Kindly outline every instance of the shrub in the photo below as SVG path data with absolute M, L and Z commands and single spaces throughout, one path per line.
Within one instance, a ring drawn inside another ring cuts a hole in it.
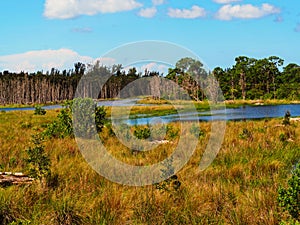
M 252 132 L 250 131 L 246 128 L 244 128 L 242 132 L 242 133 L 239 134 L 239 138 L 242 139 L 248 139 L 252 140 L 253 139 Z
M 97 132 L 101 132 L 105 121 L 106 112 L 104 108 L 104 106 L 97 106 L 97 103 L 94 102 L 93 99 L 89 98 L 77 98 L 73 100 L 72 110 L 73 112 L 73 121 L 75 126 L 76 124 L 76 127 L 74 127 L 77 136 L 90 138 L 91 137 L 95 134 L 95 130 Z
M 42 135 L 48 137 L 63 138 L 67 136 L 71 136 L 73 135 L 73 131 L 71 114 L 71 110 L 70 108 L 72 103 L 69 101 L 68 101 L 63 105 L 63 109 L 61 109 L 59 115 L 58 113 L 57 119 L 52 122 L 53 123 L 48 124 L 46 130 L 43 131 Z
M 176 191 L 180 188 L 181 184 L 182 183 L 178 180 L 178 176 L 175 174 L 173 163 L 173 157 L 170 157 L 170 158 L 166 160 L 163 164 L 163 166 L 166 168 L 162 168 L 161 171 L 162 173 L 161 178 L 165 179 L 165 180 L 159 183 L 155 184 L 156 189 L 162 190 L 165 191 L 171 191 L 172 189 Z
M 134 136 L 135 136 L 139 139 L 146 139 L 150 137 L 151 133 L 150 129 L 147 125 L 147 127 L 137 127 L 134 131 Z
M 279 138 L 280 141 L 282 142 L 286 142 L 288 139 L 287 135 L 284 133 L 280 133 Z
M 179 132 L 179 130 L 174 128 L 172 125 L 167 125 L 166 134 L 167 132 L 167 137 L 171 139 L 173 139 L 177 137 Z
M 32 127 L 32 124 L 30 122 L 26 121 L 27 122 L 22 122 L 21 124 L 21 128 L 23 128 L 27 129 Z
M 71 101 L 67 101 L 63 106 L 63 108 L 58 115 L 56 120 L 52 123 L 48 125 L 46 130 L 42 133 L 46 136 L 51 137 L 58 137 L 63 138 L 67 136 L 74 136 L 74 130 L 75 128 L 76 135 L 80 137 L 86 137 L 88 138 L 95 134 L 95 127 L 97 132 L 101 132 L 105 121 L 106 112 L 103 106 L 100 107 L 96 105 L 92 99 L 88 98 L 83 99 L 81 98 L 77 98 Z M 72 127 L 74 123 L 77 127 Z M 73 115 L 73 120 L 71 119 Z
M 46 114 L 46 110 L 41 107 L 42 106 L 37 105 L 35 106 L 34 115 L 45 115 Z
M 105 121 L 106 112 L 103 106 L 97 106 L 93 99 L 89 98 L 77 98 L 71 101 L 68 101 L 65 103 L 57 116 L 57 119 L 47 126 L 47 129 L 43 133 L 44 136 L 51 137 L 56 137 L 63 138 L 67 136 L 74 136 L 74 128 L 76 129 L 76 135 L 82 137 L 86 137 L 88 138 L 95 133 L 95 127 L 97 132 L 101 132 Z M 72 119 L 72 115 L 75 115 L 74 121 L 73 120 Z M 76 127 L 72 127 L 74 122 L 75 122 Z
M 289 125 L 290 125 L 290 119 L 291 115 L 289 111 L 286 111 L 285 115 L 283 119 L 282 124 L 286 126 Z
M 192 134 L 196 137 L 204 137 L 205 135 L 204 131 L 201 130 L 199 126 L 198 126 L 193 123 L 193 124 L 190 129 L 191 134 Z
M 286 188 L 280 187 L 278 191 L 278 200 L 279 204 L 284 210 L 289 212 L 290 215 L 293 219 L 298 220 L 300 219 L 300 163 L 298 163 L 296 167 L 293 171 L 292 173 L 292 177 L 288 180 L 288 187 Z
M 46 154 L 44 149 L 44 145 L 42 145 L 43 139 L 40 135 L 34 135 L 32 141 L 34 145 L 33 147 L 30 147 L 26 150 L 27 156 L 26 160 L 29 172 L 29 175 L 34 178 L 36 178 L 40 180 L 47 177 L 50 173 L 50 167 L 51 163 L 49 158 Z

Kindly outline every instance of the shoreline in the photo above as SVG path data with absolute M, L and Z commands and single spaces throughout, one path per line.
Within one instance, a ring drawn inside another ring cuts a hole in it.
M 300 100 L 288 100 L 284 99 L 272 100 L 259 100 L 261 99 L 253 100 L 244 100 L 239 99 L 235 100 L 225 100 L 224 102 L 226 107 L 231 108 L 239 107 L 245 105 L 253 106 L 266 105 L 264 106 L 271 105 L 275 105 L 296 104 L 300 104 Z M 45 103 L 38 103 L 16 104 L 0 104 L 0 110 L 4 108 L 33 108 L 37 105 L 44 107 L 44 106 L 59 105 L 63 104 L 67 101 L 70 101 L 68 100 L 64 100 L 62 101 L 51 102 Z M 147 99 L 142 99 L 137 101 L 137 103 L 141 104 L 150 105 L 170 105 L 167 100 L 163 99 L 159 100 Z M 208 101 L 194 101 L 194 104 L 199 106 L 206 106 L 205 108 L 210 105 Z M 113 99 L 109 98 L 111 99 L 99 99 L 95 100 L 98 102 L 123 100 L 118 98 Z M 185 101 L 178 100 L 178 105 L 183 104 L 184 104 Z M 177 100 L 173 101 L 176 103 Z

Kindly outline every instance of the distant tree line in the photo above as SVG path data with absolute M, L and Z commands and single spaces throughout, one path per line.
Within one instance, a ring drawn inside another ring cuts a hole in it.
M 213 73 L 219 82 L 221 88 L 226 99 L 288 99 L 293 100 L 300 99 L 300 90 L 299 86 L 300 78 L 300 66 L 294 63 L 291 63 L 282 68 L 284 60 L 276 56 L 260 59 L 249 58 L 245 56 L 240 56 L 235 59 L 235 65 L 230 68 L 224 69 L 218 67 L 213 70 Z
M 244 56 L 240 56 L 235 59 L 235 64 L 230 68 L 223 69 L 218 67 L 211 71 L 206 71 L 200 61 L 190 58 L 185 58 L 181 59 L 176 63 L 175 68 L 169 68 L 168 74 L 164 75 L 158 72 L 145 70 L 143 73 L 137 71 L 136 67 L 131 68 L 126 72 L 121 65 L 114 65 L 110 67 L 103 65 L 98 62 L 94 65 L 86 65 L 79 62 L 74 64 L 74 69 L 60 71 L 54 68 L 45 73 L 40 71 L 33 73 L 19 72 L 21 73 L 14 73 L 7 71 L 0 72 L 0 104 L 19 104 L 55 102 L 65 100 L 69 100 L 74 98 L 77 87 L 82 96 L 105 99 L 117 97 L 126 86 L 135 81 L 134 87 L 130 88 L 123 93 L 122 97 L 142 95 L 151 95 L 156 98 L 176 98 L 180 97 L 177 88 L 169 82 L 163 82 L 160 77 L 166 78 L 184 89 L 189 96 L 196 100 L 202 100 L 206 98 L 208 93 L 212 96 L 216 96 L 221 93 L 215 88 L 217 80 L 226 100 L 245 99 L 286 99 L 295 100 L 300 99 L 300 66 L 292 62 L 283 68 L 284 60 L 276 56 L 260 59 L 255 59 Z M 143 78 L 142 82 L 138 83 L 139 78 Z M 80 80 L 83 85 L 78 86 Z

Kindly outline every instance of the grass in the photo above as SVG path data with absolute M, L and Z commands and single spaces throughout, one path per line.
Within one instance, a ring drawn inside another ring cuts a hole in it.
M 225 101 L 226 107 L 232 107 L 230 106 L 237 107 L 244 105 L 275 105 L 292 104 L 300 104 L 300 101 L 293 100 L 281 99 L 267 99 L 265 100 L 227 100 Z
M 0 224 L 7 224 L 14 221 L 24 224 L 29 221 L 33 224 L 162 224 L 278 224 L 283 220 L 288 220 L 288 216 L 279 207 L 277 201 L 277 191 L 280 185 L 286 186 L 292 167 L 300 158 L 300 129 L 298 123 L 293 121 L 291 126 L 276 126 L 282 123 L 280 119 L 241 122 L 231 121 L 227 123 L 225 138 L 219 153 L 212 165 L 202 172 L 198 170 L 199 163 L 210 135 L 210 122 L 200 122 L 200 129 L 205 134 L 200 136 L 198 145 L 191 159 L 177 175 L 181 185 L 178 190 L 173 189 L 159 190 L 153 185 L 141 187 L 133 187 L 117 184 L 109 181 L 92 170 L 81 155 L 74 139 L 70 138 L 60 139 L 56 138 L 45 141 L 45 149 L 51 160 L 52 164 L 51 168 L 52 174 L 57 176 L 57 185 L 42 186 L 37 181 L 31 185 L 15 186 L 0 189 Z M 25 168 L 24 158 L 26 149 L 31 145 L 31 135 L 41 132 L 47 123 L 53 122 L 59 110 L 47 110 L 47 114 L 43 116 L 33 115 L 33 111 L 20 111 L 0 113 L 0 163 L 3 171 L 23 172 Z M 120 143 L 107 125 L 100 136 L 109 152 L 118 159 L 133 165 L 145 165 L 162 160 L 171 154 L 177 144 L 179 137 L 176 132 L 166 137 L 171 142 L 159 145 L 153 151 L 141 152 L 134 152 Z M 169 130 L 181 130 L 180 123 L 171 123 Z M 186 131 L 186 143 L 195 134 Z M 281 138 L 282 134 L 289 137 L 285 139 Z M 131 127 L 129 131 L 133 133 L 135 128 Z

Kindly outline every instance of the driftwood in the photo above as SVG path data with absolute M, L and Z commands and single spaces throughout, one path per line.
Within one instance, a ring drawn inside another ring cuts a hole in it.
M 298 117 L 294 118 L 290 118 L 290 121 L 295 121 L 299 122 L 300 120 L 300 118 Z
M 27 184 L 31 184 L 32 183 L 34 179 L 27 176 L 22 173 L 3 172 L 2 172 L 0 172 L 0 187 L 5 187 L 13 185 Z

